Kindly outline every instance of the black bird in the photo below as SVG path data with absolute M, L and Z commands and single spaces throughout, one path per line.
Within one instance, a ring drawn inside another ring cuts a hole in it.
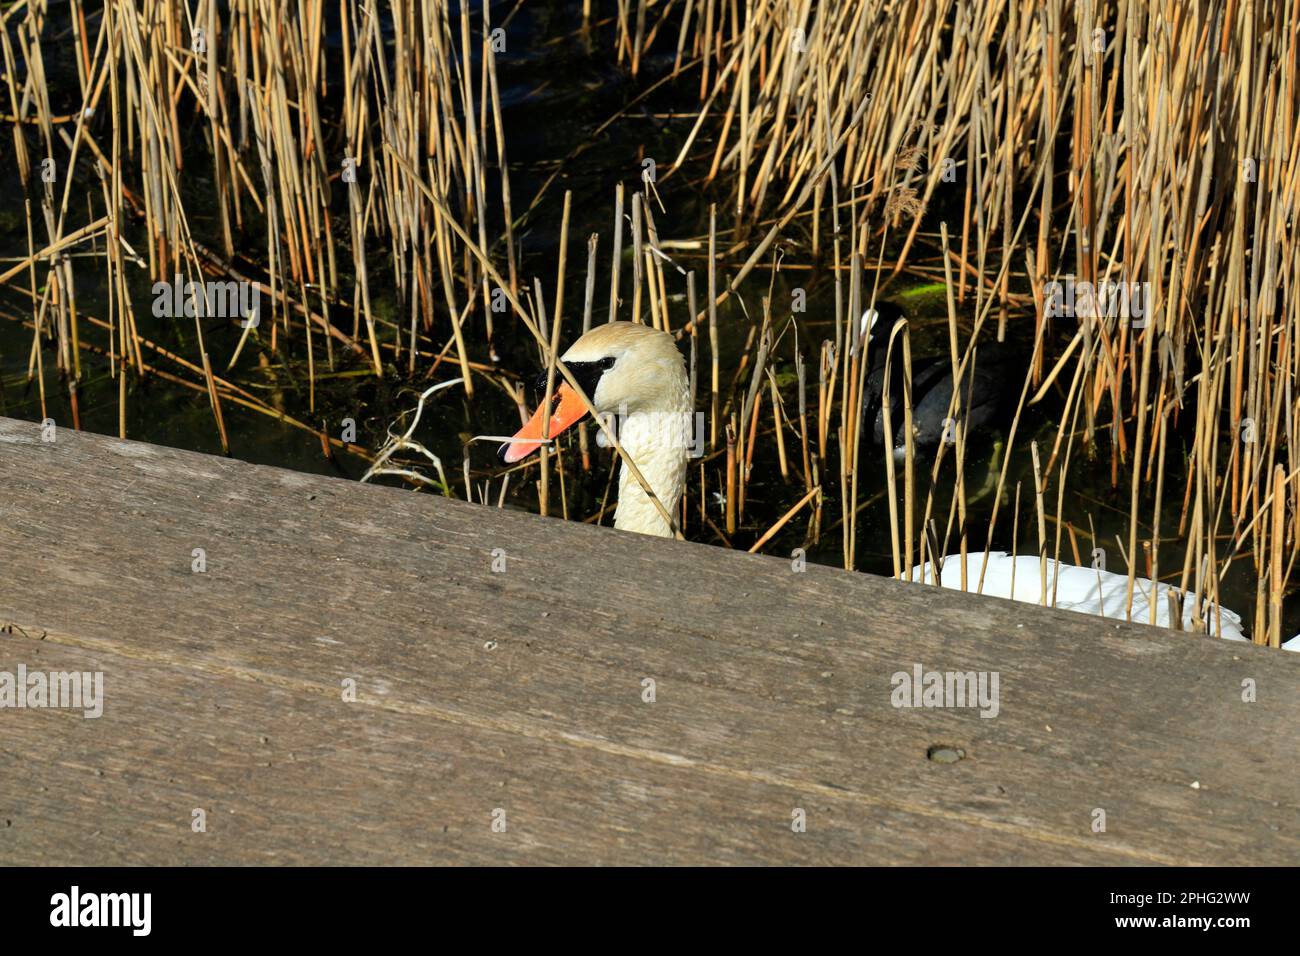
M 1007 355 L 1000 346 L 991 343 L 977 348 L 963 377 L 961 407 L 949 422 L 949 407 L 953 390 L 953 371 L 950 356 L 912 358 L 913 445 L 920 450 L 931 450 L 944 441 L 953 442 L 958 428 L 964 425 L 968 438 L 974 438 L 1000 414 L 1006 394 Z M 886 361 L 890 332 L 901 311 L 891 303 L 880 302 L 874 317 L 869 310 L 862 322 L 869 327 L 870 366 L 865 387 L 866 414 L 874 419 L 873 441 L 883 445 L 884 419 L 882 403 Z M 905 449 L 904 420 L 904 367 L 901 345 L 896 342 L 890 369 L 890 412 L 895 452 Z

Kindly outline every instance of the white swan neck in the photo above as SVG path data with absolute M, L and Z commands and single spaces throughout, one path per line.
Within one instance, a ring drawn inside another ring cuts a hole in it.
M 643 412 L 630 414 L 623 419 L 619 431 L 619 440 L 668 514 L 675 516 L 683 493 L 691 435 L 689 412 L 679 410 L 665 413 Z M 656 536 L 672 537 L 671 528 L 624 461 L 620 471 L 619 496 L 614 522 L 614 528 Z

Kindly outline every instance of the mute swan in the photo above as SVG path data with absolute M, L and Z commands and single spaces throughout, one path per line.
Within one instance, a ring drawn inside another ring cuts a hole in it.
M 1102 570 L 1060 563 L 1048 557 L 1046 564 L 1048 604 L 1055 593 L 1055 607 L 1120 620 L 1126 620 L 1128 576 Z M 966 556 L 967 590 L 1026 603 L 1039 604 L 1042 585 L 1039 557 L 1031 555 L 1012 556 L 1000 551 L 990 552 L 981 588 L 980 575 L 984 560 L 984 551 L 971 551 Z M 1207 605 L 1203 610 L 1209 633 L 1234 641 L 1248 641 L 1241 629 L 1241 617 L 1226 607 Z M 1134 587 L 1131 621 L 1149 624 L 1152 583 L 1148 578 L 1136 578 Z M 948 589 L 961 589 L 961 554 L 953 554 L 942 559 L 939 584 Z M 1179 590 L 1167 584 L 1156 583 L 1156 625 L 1170 627 L 1169 594 Z M 927 563 L 913 572 L 913 579 L 929 584 L 933 582 L 931 566 Z M 1193 610 L 1190 601 L 1184 601 L 1182 629 L 1192 630 Z M 1285 650 L 1300 651 L 1300 634 L 1281 645 Z
M 617 438 L 668 513 L 673 515 L 683 493 L 690 440 L 691 404 L 685 362 L 671 335 L 637 323 L 619 321 L 597 326 L 583 335 L 560 357 L 603 417 L 617 414 Z M 620 470 L 619 495 L 613 527 L 656 536 L 672 536 L 672 530 L 625 464 Z M 555 438 L 588 414 L 580 397 L 557 375 L 548 438 Z M 499 453 L 507 464 L 517 462 L 541 446 L 544 410 L 541 406 Z M 545 388 L 545 372 L 539 386 Z
M 560 357 L 602 416 L 618 414 L 618 439 L 670 515 L 677 509 L 684 489 L 691 434 L 689 384 L 683 359 L 672 336 L 644 325 L 621 321 L 598 326 L 582 336 Z M 1126 620 L 1127 576 L 1060 563 L 1047 559 L 1048 600 L 1061 609 Z M 985 553 L 978 551 L 967 555 L 968 590 L 1028 603 L 1039 603 L 1041 584 L 1039 559 L 1035 556 L 1012 557 L 1003 552 L 990 552 L 982 589 L 978 582 Z M 624 464 L 621 469 L 614 528 L 657 536 L 671 536 L 672 530 Z M 547 439 L 553 439 L 585 417 L 587 410 L 575 391 L 557 378 Z M 504 463 L 516 463 L 541 447 L 544 409 L 540 407 L 499 453 Z M 1205 610 L 1210 632 L 1229 640 L 1246 641 L 1238 614 L 1222 606 Z M 1135 580 L 1132 621 L 1148 622 L 1152 582 L 1142 577 Z M 960 554 L 943 559 L 939 583 L 945 588 L 961 588 Z M 1164 583 L 1155 584 L 1156 623 L 1169 627 L 1168 593 L 1177 590 Z M 933 582 L 929 564 L 913 571 L 913 580 Z M 1183 628 L 1192 629 L 1192 609 L 1189 602 L 1183 609 Z M 1287 650 L 1300 651 L 1299 635 L 1282 645 Z M 879 325 L 868 312 L 863 324 Z M 545 372 L 538 385 L 545 388 Z

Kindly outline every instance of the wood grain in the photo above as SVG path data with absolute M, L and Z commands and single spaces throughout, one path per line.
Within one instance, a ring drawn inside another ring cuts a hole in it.
M 104 672 L 104 716 L 65 710 L 0 709 L 0 863 L 566 864 L 583 863 L 1293 864 L 1300 861 L 1300 661 L 1290 654 L 816 567 L 649 537 L 63 430 L 47 444 L 34 423 L 0 419 L 0 668 Z M 973 709 L 894 708 L 891 675 L 924 669 L 999 672 L 1000 713 L 989 720 Z M 961 748 L 965 759 L 945 765 L 926 758 L 933 744 Z M 794 809 L 806 812 L 807 832 L 791 832 Z M 1244 679 L 1256 681 L 1258 700 L 1242 701 Z M 192 571 L 193 549 L 204 549 L 206 572 Z M 1106 811 L 1106 832 L 1092 832 L 1095 809 Z M 206 832 L 192 830 L 193 810 L 206 812 Z M 492 831 L 493 811 L 505 811 L 505 832 Z M 644 679 L 655 681 L 655 702 L 643 701 Z M 505 572 L 493 572 L 493 550 L 504 551 Z M 356 681 L 357 700 L 344 700 L 344 680 Z

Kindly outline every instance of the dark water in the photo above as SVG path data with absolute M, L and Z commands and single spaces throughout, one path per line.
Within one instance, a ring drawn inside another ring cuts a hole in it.
M 635 82 L 615 63 L 610 29 L 586 37 L 580 30 L 580 5 L 559 2 L 521 7 L 508 26 L 506 54 L 498 58 L 515 215 L 521 214 L 563 158 L 562 172 L 516 231 L 523 281 L 541 276 L 551 309 L 564 191 L 573 191 L 564 341 L 576 338 L 582 303 L 587 235 L 600 232 L 594 322 L 606 319 L 615 186 L 627 183 L 629 202 L 646 156 L 666 165 L 675 157 L 693 122 L 699 74 L 666 85 L 596 136 L 592 132 L 672 68 L 672 53 L 649 56 Z M 382 380 L 340 350 L 335 369 L 318 373 L 315 410 L 309 409 L 306 359 L 298 341 L 258 369 L 248 348 L 230 378 L 301 421 L 337 435 L 345 418 L 356 422 L 358 444 L 377 450 L 389 425 L 427 384 L 390 367 Z M 473 435 L 510 433 L 518 424 L 517 408 L 500 390 L 483 383 L 470 403 L 459 389 L 448 389 L 429 405 L 416 438 L 442 459 L 453 489 L 462 496 L 461 463 L 467 448 L 474 485 L 489 481 L 494 502 L 500 475 L 490 443 L 466 444 Z M 128 383 L 127 437 L 214 454 L 222 451 L 206 395 L 152 377 Z M 1062 517 L 1077 529 L 1084 558 L 1091 553 L 1090 518 L 1114 570 L 1123 570 L 1115 535 L 1127 542 L 1129 498 L 1127 470 L 1113 490 L 1108 447 L 1087 449 L 1076 443 Z M 317 437 L 226 401 L 222 407 L 235 458 L 299 470 L 359 477 L 366 463 L 348 455 L 326 460 Z M 1029 440 L 1037 438 L 1045 462 L 1054 439 L 1058 397 L 1028 411 L 1021 423 L 992 546 L 1011 551 L 1015 487 L 1021 483 L 1018 551 L 1034 553 L 1037 537 Z M 746 500 L 745 522 L 732 543 L 746 548 L 804 494 L 796 442 L 786 435 L 791 461 L 789 482 L 780 477 L 774 439 L 759 439 Z M 27 298 L 0 288 L 0 415 L 32 420 L 42 418 L 37 389 L 27 378 L 32 332 L 9 318 L 31 316 Z M 808 291 L 808 312 L 799 316 L 799 336 L 813 389 L 808 408 L 815 411 L 816 359 L 822 338 L 834 339 L 834 283 L 827 270 L 782 272 L 772 288 L 773 314 L 783 325 L 794 285 Z M 733 201 L 723 182 L 706 191 L 697 171 L 686 170 L 661 186 L 665 211 L 653 210 L 661 239 L 696 238 L 707 233 L 709 202 L 718 202 L 721 229 Z M 887 574 L 892 566 L 883 449 L 863 447 L 858 501 L 874 501 L 858 516 L 858 569 Z M 1006 440 L 1005 420 L 972 436 L 967 473 L 969 547 L 982 549 Z M 885 292 L 909 317 L 914 358 L 947 354 L 947 315 L 944 292 L 912 282 L 890 285 Z M 103 356 L 84 353 L 78 395 L 81 427 L 91 431 L 118 434 L 118 387 Z M 151 277 L 131 266 L 129 279 L 142 335 L 194 362 L 198 354 L 192 322 L 151 316 Z M 26 230 L 11 137 L 0 136 L 0 219 L 0 254 L 26 255 Z M 197 153 L 182 175 L 192 229 L 209 243 L 218 236 L 209 161 Z M 539 358 L 527 330 L 507 316 L 496 321 L 495 347 L 501 368 L 531 379 Z M 583 475 L 571 454 L 566 482 L 572 514 L 592 514 L 605 491 L 609 453 L 596 451 L 598 467 Z M 809 546 L 809 559 L 837 566 L 842 560 L 839 528 L 811 547 L 803 540 L 808 517 L 802 513 L 764 548 L 774 555 Z M 741 358 L 751 320 L 731 302 L 720 310 L 722 382 L 727 384 Z M 103 260 L 75 260 L 78 308 L 100 318 L 107 316 Z M 402 315 L 386 268 L 387 250 L 378 247 L 371 269 L 372 304 L 379 315 Z M 1179 435 L 1171 438 L 1163 537 L 1174 537 L 1181 505 Z M 1224 602 L 1251 621 L 1255 582 L 1239 560 L 1224 585 Z M 54 351 L 45 349 L 47 413 L 61 424 L 73 420 L 67 389 L 53 373 Z M 203 329 L 218 374 L 237 345 L 240 330 L 223 320 Z M 838 468 L 834 452 L 824 467 L 825 529 L 840 519 Z M 742 293 L 749 316 L 758 315 L 770 280 L 766 268 L 752 273 Z M 951 462 L 935 490 L 934 515 L 941 544 L 951 498 Z M 793 363 L 788 336 L 772 363 L 793 410 Z M 1032 338 L 1032 315 L 1013 316 L 1008 325 L 1009 347 L 1026 353 Z M 717 540 L 696 518 L 698 463 L 691 464 L 689 535 L 699 540 Z M 670 270 L 671 310 L 678 325 L 686 318 L 685 281 Z M 491 361 L 477 317 L 465 329 L 473 360 Z M 696 271 L 700 303 L 706 300 L 706 262 L 698 253 L 682 253 L 681 264 Z M 515 479 L 508 504 L 535 509 L 533 482 Z M 929 463 L 917 465 L 918 528 L 929 484 Z M 705 462 L 710 493 L 725 488 L 722 460 Z M 1182 547 L 1166 545 L 1161 552 L 1162 569 L 1182 568 Z M 264 247 L 262 224 L 249 221 L 247 247 Z M 621 288 L 627 305 L 631 280 L 630 251 L 624 254 Z M 973 325 L 973 302 L 958 307 L 964 334 Z M 82 337 L 103 345 L 108 335 L 82 324 Z M 1287 633 L 1300 630 L 1300 608 L 1290 609 Z M 1062 534 L 1061 558 L 1074 561 L 1069 536 Z M 701 339 L 701 382 L 707 382 L 706 339 Z M 712 520 L 723 525 L 723 512 L 709 494 Z M 65 96 L 54 112 L 70 112 L 77 105 Z M 704 135 L 695 152 L 711 154 L 712 142 Z M 1022 381 L 1007 382 L 1013 407 Z M 1046 510 L 1056 512 L 1056 488 L 1051 487 Z M 738 265 L 720 263 L 720 280 Z M 949 537 L 944 551 L 957 550 L 957 538 Z M 442 346 L 445 321 L 433 333 Z M 659 49 L 675 45 L 675 29 Z M 327 45 L 337 57 L 337 33 Z M 1049 549 L 1057 529 L 1048 525 Z

